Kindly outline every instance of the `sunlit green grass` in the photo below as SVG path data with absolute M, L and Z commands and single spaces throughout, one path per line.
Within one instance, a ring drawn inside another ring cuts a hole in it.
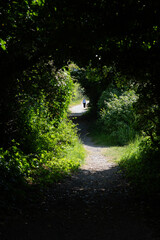
M 105 148 L 102 152 L 104 156 L 106 156 L 109 161 L 113 162 L 118 164 L 118 162 L 125 153 L 127 148 L 127 146 L 111 146 L 107 148 Z

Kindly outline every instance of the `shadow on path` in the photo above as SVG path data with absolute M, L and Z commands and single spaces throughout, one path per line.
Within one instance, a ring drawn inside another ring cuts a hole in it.
M 78 173 L 62 183 L 56 184 L 49 190 L 45 200 L 39 207 L 39 210 L 34 208 L 26 209 L 26 213 L 17 219 L 10 218 L 8 221 L 6 232 L 4 239 L 9 240 L 33 240 L 37 239 L 56 240 L 81 240 L 79 239 L 88 240 L 120 240 L 135 240 L 146 239 L 144 240 L 154 239 L 150 230 L 144 223 L 144 221 L 137 210 L 137 207 L 128 193 L 128 187 L 122 180 L 120 175 L 117 176 L 117 168 L 113 168 L 105 171 L 93 172 L 81 170 Z M 28 215 L 28 211 L 31 213 Z

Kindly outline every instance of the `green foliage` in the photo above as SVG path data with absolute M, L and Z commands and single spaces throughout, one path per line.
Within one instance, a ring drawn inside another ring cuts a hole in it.
M 84 150 L 77 136 L 76 126 L 71 121 L 67 120 L 67 111 L 72 96 L 73 86 L 73 81 L 68 71 L 64 68 L 57 71 L 51 62 L 45 63 L 43 61 L 24 72 L 22 77 L 18 79 L 14 94 L 14 104 L 7 107 L 17 114 L 13 114 L 11 119 L 9 135 L 11 139 L 15 138 L 14 142 L 10 141 L 8 146 L 1 148 L 0 169 L 3 173 L 1 176 L 0 183 L 4 190 L 9 186 L 8 188 L 13 188 L 13 182 L 15 185 L 19 182 L 28 182 L 40 184 L 44 184 L 59 180 L 59 179 L 77 169 L 80 165 L 84 158 Z
M 56 181 L 75 170 L 79 167 L 82 162 L 84 158 L 84 150 L 77 137 L 75 127 L 72 122 L 67 121 L 62 121 L 57 128 L 52 128 L 49 132 L 42 134 L 40 140 L 39 145 L 39 151 L 36 152 L 36 156 L 34 160 L 34 165 L 32 169 L 29 177 L 31 181 L 38 183 L 49 183 L 53 181 Z
M 85 95 L 89 98 L 90 104 L 90 114 L 96 115 L 97 109 L 97 104 L 100 97 L 102 93 L 108 86 L 111 81 L 111 79 L 113 80 L 115 74 L 114 69 L 113 67 L 109 67 L 105 66 L 101 67 L 93 67 L 91 64 L 85 68 L 78 69 L 78 70 L 74 72 L 73 70 L 71 74 L 79 81 L 84 90 Z
M 154 146 L 150 139 L 148 138 L 140 138 L 142 139 L 138 139 L 134 142 L 129 145 L 124 152 L 124 156 L 120 159 L 119 163 L 121 168 L 135 188 L 137 192 L 141 193 L 152 194 L 159 192 L 160 188 L 160 176 L 159 172 L 160 164 L 159 160 L 160 152 L 158 148 Z
M 13 142 L 13 145 L 7 150 L 0 149 L 0 166 L 1 174 L 0 178 L 1 182 L 2 185 L 10 182 L 11 183 L 19 182 L 23 181 L 23 176 L 27 177 L 28 173 L 29 165 L 26 158 L 22 152 L 19 148 L 19 143 L 18 145 L 15 141 L 11 141 Z M 7 185 L 2 186 L 6 188 L 7 188 Z
M 100 111 L 99 115 L 98 124 L 103 131 L 110 139 L 115 139 L 115 141 L 113 140 L 111 141 L 116 143 L 122 145 L 127 143 L 136 136 L 136 132 L 134 128 L 136 117 L 134 111 L 133 104 L 137 101 L 138 97 L 137 96 L 133 90 L 123 91 L 117 91 L 119 90 L 111 87 L 102 93 L 102 95 L 99 100 L 98 104 Z
M 74 85 L 72 97 L 71 101 L 71 105 L 75 105 L 81 102 L 84 95 L 84 91 L 78 82 L 75 82 Z
M 40 184 L 44 184 L 49 183 L 56 181 L 65 176 L 76 170 L 80 166 L 84 159 L 84 150 L 77 136 L 75 127 L 71 121 L 67 121 L 63 120 L 58 127 L 54 127 L 53 120 L 44 127 L 44 123 L 41 119 L 38 123 L 36 122 L 34 127 L 38 128 L 35 134 L 36 138 L 32 135 L 29 137 L 28 142 L 31 141 L 32 148 L 30 153 L 26 154 L 20 149 L 20 145 L 14 142 L 11 148 L 5 151 L 6 150 L 1 149 L 0 158 L 0 169 L 2 172 L 0 182 L 1 186 L 5 189 L 14 184 L 18 184 L 18 182 L 32 182 Z
M 3 50 L 6 50 L 6 45 L 5 47 L 6 42 L 2 39 L 0 37 L 0 45 Z
M 137 124 L 137 128 L 143 130 L 144 133 L 145 131 L 145 135 L 149 136 L 153 144 L 158 147 L 160 146 L 160 123 L 159 125 L 160 117 L 159 99 L 159 95 L 158 91 L 155 91 L 156 86 L 153 87 L 149 82 L 144 83 L 146 84 L 138 84 L 138 89 L 139 99 L 135 106 L 138 118 Z
M 106 108 L 106 105 L 108 101 L 112 101 L 113 98 L 117 98 L 117 99 L 122 95 L 123 91 L 123 89 L 119 88 L 118 88 L 111 83 L 105 91 L 103 91 L 98 101 L 98 109 L 101 109 Z

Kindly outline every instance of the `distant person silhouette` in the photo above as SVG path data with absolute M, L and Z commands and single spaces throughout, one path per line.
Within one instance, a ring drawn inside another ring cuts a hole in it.
M 86 101 L 87 100 L 83 99 L 83 106 L 85 109 L 86 105 Z

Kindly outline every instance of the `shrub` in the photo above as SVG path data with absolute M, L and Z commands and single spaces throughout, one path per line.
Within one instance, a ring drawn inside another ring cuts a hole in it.
M 133 105 L 137 100 L 137 96 L 133 90 L 130 90 L 121 92 L 116 89 L 109 89 L 103 93 L 98 103 L 100 111 L 99 114 L 98 124 L 103 130 L 105 134 L 110 136 L 110 138 L 116 139 L 117 144 L 123 145 L 135 137 L 136 133 L 134 126 L 136 119 L 136 117 L 134 111 Z
M 59 124 L 58 128 L 51 128 L 50 132 L 44 133 L 41 137 L 41 147 L 39 153 L 34 160 L 34 165 L 32 165 L 32 169 L 29 178 L 32 181 L 38 183 L 43 183 L 49 182 L 56 181 L 75 170 L 80 166 L 84 158 L 84 150 L 77 136 L 77 133 L 75 127 L 71 121 L 64 120 Z
M 13 145 L 10 149 L 6 150 L 1 149 L 0 154 L 0 171 L 2 172 L 0 180 L 0 185 L 6 190 L 15 184 L 17 184 L 20 182 L 28 182 L 26 181 L 42 184 L 50 183 L 56 181 L 65 176 L 76 170 L 80 166 L 84 159 L 85 153 L 84 149 L 78 138 L 75 126 L 72 122 L 64 120 L 59 124 L 58 128 L 54 127 L 53 126 L 51 121 L 48 125 L 49 130 L 45 132 L 39 131 L 37 135 L 36 143 L 32 142 L 37 146 L 35 147 L 36 151 L 29 154 L 25 154 L 20 148 L 19 144 L 18 144 L 13 141 Z

